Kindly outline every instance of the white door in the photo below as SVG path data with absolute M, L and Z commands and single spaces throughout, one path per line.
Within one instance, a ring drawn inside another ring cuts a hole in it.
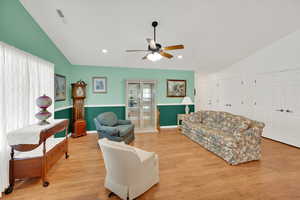
M 265 114 L 269 110 L 269 114 L 266 118 L 265 123 L 266 123 L 266 127 L 264 131 L 263 136 L 282 142 L 288 144 L 300 147 L 300 134 L 299 130 L 300 114 L 300 104 L 299 106 L 300 98 L 299 92 L 300 88 L 300 72 L 291 71 L 289 72 L 284 72 L 269 74 L 267 78 L 270 81 L 266 98 L 270 103 L 270 110 L 267 105 L 264 110 Z
M 232 93 L 233 93 L 232 89 L 231 88 L 233 84 L 233 81 L 230 79 L 224 79 L 219 81 L 219 109 L 220 111 L 231 112 L 232 108 L 232 100 L 234 97 Z
M 300 118 L 300 93 L 299 95 L 300 87 L 300 73 L 298 72 L 288 72 L 290 73 L 285 73 L 284 79 L 285 83 L 284 93 L 283 97 L 284 111 L 285 116 L 284 118 L 284 122 L 281 122 L 281 124 L 284 123 L 284 129 L 282 133 L 283 137 L 283 142 L 292 145 L 300 147 L 300 132 L 299 128 Z
M 285 118 L 286 116 L 284 112 L 284 100 L 283 102 L 285 85 L 284 79 L 281 73 L 273 73 L 275 74 L 270 74 L 265 78 L 270 81 L 268 89 L 266 96 L 271 96 L 269 104 L 270 104 L 270 107 L 265 107 L 265 112 L 269 113 L 268 119 L 270 120 L 269 123 L 266 123 L 266 127 L 264 131 L 264 136 L 278 141 L 283 141 L 284 139 L 285 125 L 286 127 Z

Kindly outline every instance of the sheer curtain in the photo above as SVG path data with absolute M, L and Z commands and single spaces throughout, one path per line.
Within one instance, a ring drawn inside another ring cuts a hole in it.
M 0 164 L 0 197 L 3 190 L 8 186 L 9 170 L 9 158 L 10 149 L 7 144 L 7 133 L 15 129 L 24 127 L 29 124 L 36 123 L 37 121 L 34 116 L 38 111 L 35 101 L 37 97 L 45 94 L 54 99 L 54 65 L 37 57 L 17 49 L 4 43 L 0 42 Z M 53 104 L 48 110 L 53 113 L 54 109 Z

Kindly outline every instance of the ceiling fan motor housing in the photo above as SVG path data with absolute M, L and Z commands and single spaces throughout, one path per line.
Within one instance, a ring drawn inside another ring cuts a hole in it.
M 159 52 L 162 47 L 161 44 L 157 43 L 156 44 L 156 49 L 152 49 L 149 44 L 148 46 L 148 50 L 151 51 L 155 52 Z

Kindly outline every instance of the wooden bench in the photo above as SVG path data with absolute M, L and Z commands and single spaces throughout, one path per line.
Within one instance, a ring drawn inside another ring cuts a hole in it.
M 14 187 L 15 181 L 17 179 L 40 177 L 42 178 L 42 182 L 44 187 L 46 187 L 50 184 L 47 180 L 47 173 L 54 164 L 65 154 L 66 159 L 69 157 L 68 152 L 68 120 L 62 120 L 50 128 L 42 130 L 40 134 L 39 144 L 25 144 L 11 145 L 10 175 L 10 186 L 6 189 L 5 193 L 8 194 L 12 192 Z M 53 135 L 62 131 L 65 131 L 65 138 L 54 138 Z

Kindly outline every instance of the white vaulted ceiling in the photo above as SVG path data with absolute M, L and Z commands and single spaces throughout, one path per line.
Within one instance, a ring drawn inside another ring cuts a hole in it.
M 286 35 L 300 28 L 300 0 L 294 0 L 160 0 L 49 0 L 21 0 L 23 5 L 68 59 L 72 64 L 81 65 L 109 66 L 151 68 L 176 69 L 189 69 L 207 72 L 219 70 L 244 58 Z M 185 50 L 169 51 L 176 56 L 171 60 L 164 59 L 154 63 L 147 60 L 140 60 L 145 53 L 126 53 L 125 49 L 147 49 L 145 38 L 153 37 L 153 30 L 150 23 L 156 19 L 159 23 L 157 31 L 157 40 L 164 46 L 178 44 L 185 44 Z M 57 16 L 56 9 L 61 9 L 65 16 L 65 23 Z M 102 54 L 101 49 L 108 49 L 108 54 Z M 177 59 L 176 55 L 183 55 L 183 59 Z

